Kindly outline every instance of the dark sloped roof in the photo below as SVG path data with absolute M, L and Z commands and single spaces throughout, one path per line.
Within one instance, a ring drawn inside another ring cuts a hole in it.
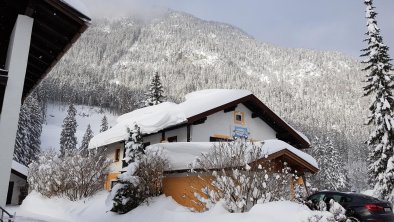
M 90 23 L 90 18 L 61 1 L 57 0 L 0 0 L 0 69 L 5 69 L 8 47 L 11 33 L 17 18 L 18 14 L 26 15 L 34 19 L 26 76 L 24 84 L 23 97 L 24 99 L 40 81 L 54 66 L 86 29 Z M 1 102 L 0 107 L 2 107 L 2 99 L 4 95 L 4 91 L 3 86 L 6 81 L 6 72 L 2 71 L 0 74 L 0 94 Z

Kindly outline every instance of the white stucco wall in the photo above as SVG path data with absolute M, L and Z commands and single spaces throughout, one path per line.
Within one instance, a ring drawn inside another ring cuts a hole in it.
M 123 142 L 120 142 L 116 143 L 110 144 L 107 146 L 106 153 L 107 159 L 111 160 L 112 164 L 111 162 L 110 169 L 109 167 L 110 172 L 117 172 L 121 170 L 122 168 L 122 162 L 124 150 L 124 147 Z M 115 161 L 115 159 L 116 149 L 120 149 L 119 161 Z
M 207 117 L 207 120 L 202 124 L 192 126 L 191 135 L 191 141 L 196 142 L 205 142 L 209 141 L 210 137 L 216 134 L 225 135 L 231 138 L 234 132 L 235 126 L 247 128 L 249 133 L 249 139 L 257 140 L 274 139 L 276 138 L 276 132 L 267 124 L 259 118 L 251 118 L 252 112 L 248 108 L 241 104 L 238 105 L 234 111 L 226 112 L 220 111 Z M 244 112 L 244 125 L 235 123 L 234 118 L 234 112 Z
M 236 126 L 248 129 L 249 135 L 249 139 L 260 141 L 261 140 L 272 139 L 276 139 L 276 132 L 267 124 L 259 118 L 252 118 L 252 112 L 246 107 L 242 104 L 238 104 L 235 111 L 226 112 L 220 111 L 207 117 L 207 120 L 203 124 L 195 125 L 191 125 L 191 142 L 208 142 L 210 138 L 216 135 L 223 135 L 232 138 Z M 176 129 L 164 132 L 166 140 L 168 137 L 177 136 L 177 142 L 187 142 L 187 127 L 183 127 Z M 160 143 L 161 139 L 161 133 L 157 133 L 144 137 L 144 142 L 149 142 L 152 144 Z M 244 112 L 244 124 L 239 124 L 234 121 L 234 112 Z
M 154 144 L 162 142 L 161 141 L 161 133 L 155 133 L 157 134 L 148 135 L 150 136 L 143 137 L 143 142 L 150 142 L 150 144 Z
M 237 108 L 236 107 L 236 111 L 240 111 L 245 113 L 245 127 L 247 127 L 248 128 L 250 133 L 249 138 L 255 140 L 262 141 L 260 140 L 272 139 L 276 139 L 276 131 L 272 129 L 269 125 L 259 118 L 252 118 L 252 112 L 246 107 L 242 104 L 239 104 Z
M 167 139 L 169 137 L 177 136 L 177 142 L 187 142 L 187 127 L 182 127 L 173 130 L 165 131 L 165 139 Z M 152 144 L 161 143 L 162 133 L 160 132 L 158 133 L 143 137 L 143 141 L 146 142 L 150 142 L 150 144 Z
M 165 134 L 166 140 L 169 137 L 177 136 L 177 142 L 187 142 L 187 127 L 183 127 L 169 131 L 166 131 Z
M 11 205 L 15 205 L 19 204 L 20 188 L 25 186 L 26 184 L 26 180 L 21 178 L 20 177 L 15 175 L 16 174 L 11 173 L 10 177 L 10 181 L 13 182 L 14 182 L 13 192 L 12 194 Z

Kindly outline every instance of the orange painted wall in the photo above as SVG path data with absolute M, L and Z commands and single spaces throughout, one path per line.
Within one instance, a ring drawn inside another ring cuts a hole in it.
M 205 207 L 193 194 L 197 192 L 202 196 L 204 196 L 201 189 L 207 186 L 211 186 L 211 181 L 213 177 L 211 176 L 192 176 L 180 175 L 178 176 L 166 176 L 163 180 L 163 192 L 166 196 L 170 196 L 178 203 L 186 207 L 192 208 L 199 212 L 204 211 Z
M 113 181 L 117 180 L 117 179 L 120 174 L 119 172 L 112 172 L 107 174 L 105 182 L 104 187 L 107 191 L 111 190 L 111 181 Z
M 194 193 L 197 192 L 202 196 L 206 196 L 201 192 L 201 189 L 208 186 L 212 189 L 211 182 L 213 178 L 212 176 L 204 176 L 200 177 L 196 176 L 179 175 L 175 176 L 168 176 L 163 179 L 163 192 L 166 196 L 170 196 L 178 203 L 186 207 L 191 208 L 197 211 L 201 212 L 205 210 L 205 206 L 194 196 Z M 294 188 L 295 184 L 303 185 L 304 181 L 303 180 L 300 176 L 297 181 L 289 181 L 290 190 L 291 194 L 290 193 L 292 200 L 295 196 Z

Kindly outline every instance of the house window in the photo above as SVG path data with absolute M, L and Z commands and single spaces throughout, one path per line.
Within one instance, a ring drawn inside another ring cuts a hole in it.
M 168 136 L 167 141 L 171 143 L 172 142 L 177 142 L 177 136 L 172 136 L 174 137 L 169 137 Z
M 244 125 L 244 112 L 235 111 L 234 114 L 234 122 L 235 124 L 239 124 Z
M 115 154 L 115 162 L 118 162 L 120 159 L 120 149 L 116 149 Z

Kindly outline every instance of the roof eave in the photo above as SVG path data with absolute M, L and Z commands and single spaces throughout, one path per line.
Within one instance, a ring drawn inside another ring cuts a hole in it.
M 75 33 L 71 40 L 56 57 L 49 66 L 44 72 L 33 86 L 29 90 L 24 96 L 22 99 L 22 101 L 32 92 L 35 87 L 41 83 L 41 82 L 46 76 L 55 66 L 60 60 L 68 51 L 72 46 L 87 29 L 89 27 L 91 20 L 92 19 L 85 15 L 68 5 L 61 1 L 57 0 L 43 0 L 55 8 L 64 13 L 71 18 L 80 24 L 81 26 L 78 32 Z

